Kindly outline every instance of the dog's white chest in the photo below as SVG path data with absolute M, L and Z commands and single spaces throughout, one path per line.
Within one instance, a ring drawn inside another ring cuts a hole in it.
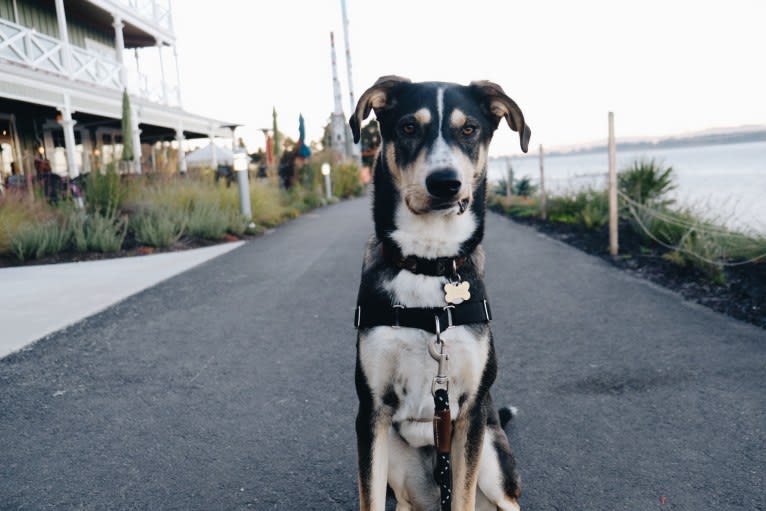
M 434 404 L 431 392 L 432 381 L 437 372 L 438 364 L 429 354 L 428 343 L 433 341 L 435 335 L 422 330 L 406 328 L 375 327 L 360 339 L 359 349 L 360 359 L 377 404 L 386 403 L 393 408 L 392 421 L 399 433 L 411 446 L 418 447 L 433 444 L 432 422 L 434 414 Z M 459 415 L 459 400 L 471 398 L 477 390 L 488 355 L 488 336 L 477 337 L 471 329 L 464 327 L 453 327 L 442 333 L 449 359 L 448 367 L 450 406 L 453 418 Z

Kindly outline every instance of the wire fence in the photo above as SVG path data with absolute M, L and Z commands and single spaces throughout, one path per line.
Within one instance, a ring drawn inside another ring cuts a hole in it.
M 654 242 L 670 250 L 693 257 L 705 263 L 720 267 L 732 267 L 750 264 L 766 259 L 766 251 L 743 259 L 731 260 L 730 247 L 739 247 L 750 244 L 755 246 L 761 241 L 761 246 L 766 245 L 766 238 L 753 238 L 741 233 L 717 226 L 691 216 L 687 217 L 660 209 L 636 201 L 618 189 L 618 195 L 625 205 L 635 224 Z M 673 243 L 660 239 L 656 230 L 646 224 L 660 221 L 666 227 L 681 229 L 682 233 L 677 242 Z M 691 248 L 696 245 L 704 247 L 705 254 Z

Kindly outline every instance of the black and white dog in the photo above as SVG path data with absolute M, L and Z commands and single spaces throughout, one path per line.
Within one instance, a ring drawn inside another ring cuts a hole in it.
M 349 122 L 356 142 L 360 137 L 360 125 L 374 109 L 383 141 L 374 167 L 374 234 L 366 248 L 355 320 L 358 330 L 356 384 L 359 401 L 357 427 L 360 509 L 384 511 L 387 485 L 395 492 L 398 511 L 445 509 L 445 494 L 453 510 L 518 510 L 519 487 L 514 460 L 489 392 L 497 371 L 493 341 L 488 324 L 491 318 L 483 282 L 484 256 L 480 245 L 484 231 L 488 145 L 502 118 L 519 134 L 522 149 L 526 152 L 531 133 L 518 106 L 498 85 L 484 80 L 465 86 L 441 82 L 415 83 L 397 76 L 383 76 L 363 94 Z M 437 471 L 446 469 L 452 474 L 446 486 Z M 438 395 L 443 397 L 446 416 L 439 411 Z M 446 463 L 438 454 L 446 452 Z

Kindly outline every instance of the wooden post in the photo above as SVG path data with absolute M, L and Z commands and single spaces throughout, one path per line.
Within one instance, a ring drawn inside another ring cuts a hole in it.
M 610 255 L 614 257 L 618 254 L 618 223 L 617 184 L 616 161 L 616 146 L 614 132 L 614 116 L 613 112 L 609 112 L 608 117 L 608 126 L 609 130 L 608 139 L 608 155 L 609 169 L 608 180 L 609 188 L 608 192 L 609 204 L 609 245 Z
M 506 197 L 510 198 L 512 194 L 513 176 L 513 171 L 512 166 L 510 161 L 510 157 L 506 157 L 507 174 L 506 177 Z
M 544 176 L 544 151 L 542 143 L 539 147 L 539 155 L 540 177 L 540 197 L 541 219 L 546 220 L 547 218 L 547 205 Z

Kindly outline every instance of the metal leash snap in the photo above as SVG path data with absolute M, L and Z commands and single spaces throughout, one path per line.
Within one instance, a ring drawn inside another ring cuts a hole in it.
M 437 375 L 433 378 L 432 385 L 432 396 L 437 390 L 442 389 L 448 392 L 449 380 L 447 375 L 448 367 L 448 356 L 445 350 L 444 343 L 440 336 L 441 331 L 439 317 L 435 315 L 436 336 L 433 342 L 429 342 L 428 347 L 429 353 L 432 358 L 438 362 Z M 437 351 L 437 344 L 440 346 Z

